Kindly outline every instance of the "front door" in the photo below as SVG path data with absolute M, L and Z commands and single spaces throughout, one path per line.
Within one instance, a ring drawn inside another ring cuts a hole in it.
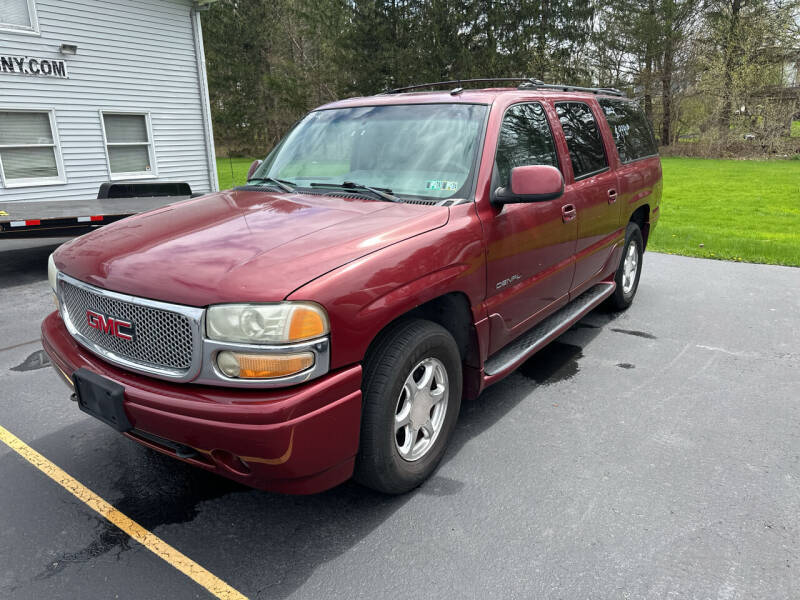
M 545 312 L 565 303 L 573 277 L 577 224 L 573 213 L 562 208 L 574 202 L 571 192 L 555 200 L 498 206 L 481 214 L 487 242 L 487 308 L 491 324 L 490 354 L 494 352 L 532 326 Z M 547 113 L 539 102 L 527 102 L 510 106 L 505 113 L 499 136 L 492 181 L 492 189 L 509 185 L 511 169 L 518 166 L 535 165 L 550 165 L 561 169 Z

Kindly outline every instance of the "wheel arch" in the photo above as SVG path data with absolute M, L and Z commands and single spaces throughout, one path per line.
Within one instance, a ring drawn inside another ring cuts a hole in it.
M 438 324 L 447 330 L 453 337 L 461 355 L 463 384 L 463 394 L 465 398 L 476 398 L 482 388 L 480 348 L 478 332 L 473 321 L 473 314 L 467 293 L 456 291 L 443 294 L 429 300 L 398 316 L 381 328 L 368 345 L 364 357 L 365 359 L 385 335 L 390 335 L 396 324 L 409 319 L 417 318 L 427 320 Z
M 367 355 L 378 341 L 391 330 L 396 323 L 411 318 L 418 318 L 427 320 L 438 324 L 447 330 L 453 337 L 459 349 L 463 363 L 468 366 L 477 366 L 479 362 L 479 348 L 477 334 L 472 319 L 472 312 L 469 300 L 465 293 L 456 291 L 443 294 L 427 301 L 400 315 L 387 324 L 378 332 L 370 343 L 367 349 Z

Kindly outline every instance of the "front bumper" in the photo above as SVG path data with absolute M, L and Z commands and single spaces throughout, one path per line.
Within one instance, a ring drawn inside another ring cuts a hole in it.
M 68 381 L 75 370 L 83 367 L 119 383 L 125 387 L 124 409 L 134 429 L 124 435 L 148 447 L 256 488 L 287 493 L 316 493 L 337 485 L 351 476 L 358 447 L 361 405 L 361 366 L 357 365 L 336 371 L 306 384 L 283 389 L 235 389 L 166 382 L 123 370 L 101 360 L 82 347 L 72 338 L 58 314 L 54 312 L 42 323 L 42 344 L 55 366 Z

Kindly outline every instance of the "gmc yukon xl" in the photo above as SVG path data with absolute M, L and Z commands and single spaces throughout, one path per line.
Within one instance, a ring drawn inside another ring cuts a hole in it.
M 290 493 L 316 493 L 351 478 L 385 493 L 402 493 L 420 484 L 439 464 L 457 421 L 460 404 L 507 375 L 601 302 L 618 311 L 629 307 L 636 293 L 647 239 L 658 218 L 662 184 L 660 163 L 650 126 L 637 105 L 614 90 L 551 85 L 527 79 L 518 87 L 417 91 L 416 87 L 324 105 L 305 116 L 262 162 L 253 163 L 246 185 L 127 218 L 63 245 L 49 259 L 49 277 L 58 308 L 42 322 L 42 344 L 83 410 L 145 446 L 254 487 Z

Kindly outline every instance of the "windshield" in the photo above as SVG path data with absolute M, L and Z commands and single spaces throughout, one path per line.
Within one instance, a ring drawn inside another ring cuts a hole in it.
M 463 197 L 468 193 L 486 110 L 484 105 L 460 104 L 420 104 L 358 107 L 315 111 L 306 116 L 275 149 L 254 175 L 253 179 L 271 178 L 291 183 L 299 187 L 311 187 L 311 183 L 338 184 L 346 182 L 388 190 L 396 196 L 408 196 L 436 199 Z

